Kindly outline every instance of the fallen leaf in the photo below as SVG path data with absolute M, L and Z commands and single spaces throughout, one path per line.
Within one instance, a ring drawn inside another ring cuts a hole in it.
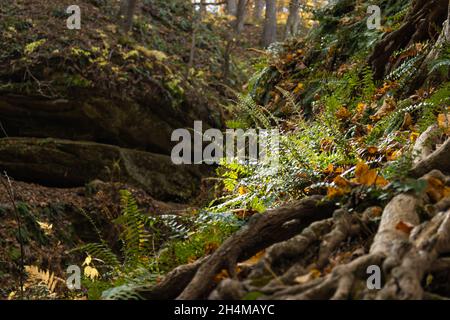
M 377 121 L 381 119 L 392 112 L 394 109 L 395 111 L 396 105 L 395 100 L 391 98 L 386 98 L 383 104 L 375 114 L 369 118 L 374 121 Z
M 445 197 L 450 193 L 449 187 L 446 187 L 443 181 L 437 178 L 433 177 L 429 177 L 427 180 L 428 183 L 425 191 L 429 197 L 430 197 L 433 202 L 438 202 Z
M 245 261 L 238 264 L 238 267 L 250 267 L 254 266 L 259 263 L 264 256 L 265 252 L 265 250 L 259 252 L 258 253 L 249 259 Z
M 341 107 L 335 114 L 338 119 L 342 120 L 346 120 L 350 118 L 351 117 L 351 113 L 349 111 L 346 107 Z
M 295 280 L 298 284 L 303 284 L 315 279 L 319 278 L 322 275 L 320 271 L 316 269 L 314 269 L 309 272 L 309 273 L 302 276 L 296 277 Z
M 450 114 L 439 114 L 438 117 L 438 124 L 440 129 L 444 130 L 445 134 L 450 135 Z
M 373 146 L 367 148 L 367 152 L 371 155 L 374 155 L 378 153 L 378 148 Z
M 84 269 L 84 275 L 92 280 L 96 280 L 100 275 L 97 269 L 88 265 Z
M 355 177 L 354 182 L 364 185 L 368 186 L 372 186 L 374 185 L 383 187 L 387 185 L 388 181 L 383 178 L 384 177 L 379 176 L 377 170 L 373 169 L 369 169 L 371 168 L 366 164 L 367 163 L 361 162 L 357 164 L 355 172 Z
M 396 225 L 396 229 L 405 233 L 409 235 L 414 227 L 415 226 L 408 223 L 401 221 Z

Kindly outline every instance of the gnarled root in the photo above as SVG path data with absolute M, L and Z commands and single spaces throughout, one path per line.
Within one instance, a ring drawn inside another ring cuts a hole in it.
M 413 176 L 418 177 L 422 176 L 434 169 L 439 170 L 446 174 L 450 173 L 450 139 L 447 139 L 445 143 L 434 151 L 428 157 L 421 161 L 416 164 L 411 173 Z
M 228 239 L 215 253 L 191 266 L 182 266 L 167 277 L 149 296 L 156 299 L 154 292 L 165 292 L 164 287 L 172 287 L 178 282 L 177 299 L 242 299 L 249 296 L 265 299 L 405 299 L 446 298 L 435 292 L 429 292 L 424 289 L 424 280 L 428 274 L 445 274 L 450 263 L 445 255 L 450 253 L 450 200 L 447 193 L 438 188 L 449 184 L 450 179 L 441 172 L 435 170 L 420 178 L 428 183 L 428 187 L 420 194 L 405 193 L 396 195 L 384 209 L 377 207 L 368 208 L 362 214 L 342 208 L 337 210 L 334 205 L 319 196 L 314 196 L 254 217 L 246 226 Z M 216 283 L 217 275 L 225 268 L 231 278 Z M 264 251 L 263 256 L 257 263 L 237 263 L 246 260 Z M 373 272 L 378 272 L 379 281 L 371 282 Z M 382 210 L 382 215 L 376 232 L 377 220 Z M 428 161 L 432 155 L 422 161 Z M 170 290 L 172 296 L 175 291 Z
M 294 236 L 313 222 L 319 220 L 329 218 L 332 214 L 334 205 L 329 203 L 322 202 L 323 197 L 319 196 L 315 196 L 294 203 L 288 206 L 269 211 L 262 215 L 254 216 L 250 222 L 242 229 L 228 239 L 200 268 L 192 280 L 177 299 L 198 299 L 206 297 L 212 289 L 213 279 L 222 269 L 226 269 L 232 278 L 236 278 L 236 266 L 237 262 L 246 260 L 262 250 L 277 242 L 284 241 Z
M 449 265 L 448 258 L 439 258 L 450 251 L 450 203 L 441 199 L 435 206 L 440 211 L 428 221 L 422 223 L 419 214 L 419 209 L 430 199 L 425 195 L 400 194 L 393 198 L 384 210 L 378 230 L 368 253 L 349 262 L 335 267 L 331 272 L 322 277 L 305 281 L 309 269 L 324 268 L 333 252 L 346 241 L 363 231 L 368 217 L 349 213 L 344 210 L 337 210 L 331 219 L 316 222 L 306 229 L 300 234 L 286 241 L 274 245 L 267 250 L 265 256 L 249 275 L 244 280 L 228 279 L 219 284 L 210 297 L 216 299 L 241 299 L 250 292 L 258 292 L 262 299 L 411 299 L 437 298 L 437 295 L 425 291 L 422 284 L 425 276 L 431 272 L 438 272 Z M 381 289 L 370 287 L 367 282 L 371 271 L 375 267 L 381 271 L 381 279 L 384 284 Z M 261 285 L 256 280 L 268 275 L 272 278 Z M 423 178 L 444 176 L 435 171 Z M 311 263 L 314 257 L 318 258 L 315 263 Z M 318 251 L 313 249 L 320 244 Z M 292 263 L 284 267 L 287 261 Z M 296 279 L 302 280 L 299 284 Z

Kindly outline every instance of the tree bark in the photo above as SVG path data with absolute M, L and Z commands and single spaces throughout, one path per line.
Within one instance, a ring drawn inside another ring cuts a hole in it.
M 255 21 L 261 21 L 262 17 L 262 15 L 264 7 L 264 0 L 255 0 L 255 4 L 254 8 L 253 17 Z
M 437 37 L 437 30 L 436 26 L 441 26 L 447 17 L 448 0 L 413 0 L 411 8 L 404 21 L 401 27 L 394 31 L 385 35 L 382 40 L 378 42 L 368 60 L 374 71 L 374 75 L 375 79 L 382 79 L 384 75 L 390 71 L 395 65 L 391 65 L 390 58 L 394 52 L 407 47 L 411 44 L 428 40 Z
M 133 18 L 136 10 L 137 4 L 137 0 L 122 0 L 120 7 L 120 15 L 123 19 L 123 28 L 126 33 L 130 32 L 132 28 L 133 24 Z
M 237 14 L 237 0 L 227 0 L 227 13 L 230 15 L 236 16 Z
M 285 35 L 284 34 L 285 39 L 296 35 L 298 31 L 299 22 L 299 16 L 300 0 L 291 0 L 289 8 L 289 14 L 288 19 L 286 24 Z
M 243 31 L 245 24 L 246 12 L 247 0 L 239 0 L 238 3 L 236 18 L 235 23 L 235 30 L 237 34 L 239 34 Z
M 262 46 L 267 47 L 269 46 L 277 40 L 277 0 L 266 0 L 266 15 L 264 25 L 263 35 L 262 42 Z

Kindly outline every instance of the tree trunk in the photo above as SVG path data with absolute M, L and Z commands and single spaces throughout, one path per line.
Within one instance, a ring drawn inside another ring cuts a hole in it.
M 269 46 L 277 40 L 277 0 L 266 0 L 266 13 L 263 33 L 262 44 L 265 48 Z
M 239 34 L 243 31 L 245 23 L 246 14 L 246 10 L 247 0 L 239 0 L 238 4 L 236 17 L 235 24 L 235 30 L 237 34 Z
M 237 0 L 227 0 L 227 13 L 230 15 L 236 16 L 237 14 Z
M 264 8 L 264 0 L 255 0 L 255 4 L 254 8 L 253 17 L 255 21 L 261 21 L 262 17 L 262 13 Z
M 125 32 L 129 32 L 132 28 L 133 23 L 133 19 L 135 12 L 137 4 L 137 0 L 122 0 L 121 7 L 121 16 L 125 16 L 124 23 L 124 30 Z
M 202 0 L 200 1 L 199 10 L 200 16 L 203 17 L 206 13 L 207 9 L 207 5 L 204 3 L 208 2 L 206 0 Z
M 291 0 L 289 8 L 289 14 L 288 19 L 286 24 L 285 35 L 284 34 L 285 39 L 289 37 L 294 36 L 296 35 L 298 31 L 299 21 L 299 16 L 300 0 Z

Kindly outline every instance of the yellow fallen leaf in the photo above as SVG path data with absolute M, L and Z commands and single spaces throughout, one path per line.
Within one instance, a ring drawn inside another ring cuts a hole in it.
M 378 186 L 384 186 L 388 184 L 388 181 L 383 178 L 384 177 L 379 176 L 376 170 L 370 168 L 366 163 L 362 162 L 361 162 L 357 164 L 355 172 L 355 177 L 354 182 L 364 185 L 369 186 L 375 185 Z
M 342 120 L 346 120 L 351 117 L 351 113 L 349 111 L 346 107 L 341 107 L 335 114 L 338 119 Z
M 90 265 L 92 261 L 92 258 L 89 254 L 85 259 L 82 265 L 82 266 L 86 266 L 84 265 L 88 266 Z
M 244 195 L 248 193 L 248 191 L 246 187 L 244 186 L 240 186 L 238 190 L 238 191 L 240 195 Z
M 263 257 L 265 253 L 265 250 L 259 252 L 258 253 L 249 259 L 245 261 L 238 264 L 238 267 L 251 267 L 259 263 Z
M 52 232 L 53 225 L 51 224 L 49 224 L 44 222 L 36 221 L 42 230 L 43 232 L 44 230 L 45 235 L 50 235 Z
M 364 111 L 365 113 L 366 107 L 367 109 L 367 104 L 363 103 L 359 103 L 356 108 L 357 113 L 362 114 Z
M 302 276 L 296 277 L 295 280 L 298 284 L 303 284 L 315 279 L 319 278 L 322 275 L 320 271 L 316 269 L 314 269 L 309 272 L 309 273 Z
M 298 84 L 294 90 L 294 94 L 295 92 L 296 94 L 302 91 L 304 87 L 304 84 L 300 83 L 298 83 Z
M 392 161 L 396 160 L 401 156 L 402 152 L 400 150 L 396 150 L 390 149 L 386 151 L 386 157 L 388 161 Z
M 92 280 L 96 280 L 100 275 L 97 269 L 88 265 L 84 269 L 84 275 Z
M 410 136 L 410 141 L 413 143 L 416 141 L 420 134 L 416 132 L 412 132 Z
M 450 135 L 450 114 L 439 114 L 438 117 L 438 122 L 439 128 L 440 128 L 448 135 Z

